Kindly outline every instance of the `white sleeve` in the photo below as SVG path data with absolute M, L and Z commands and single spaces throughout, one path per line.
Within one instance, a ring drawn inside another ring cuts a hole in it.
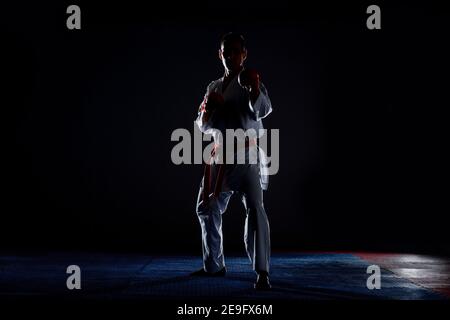
M 249 101 L 249 105 L 250 109 L 254 114 L 256 118 L 256 121 L 260 121 L 259 120 L 264 118 L 272 112 L 272 107 L 270 99 L 268 95 L 266 87 L 261 82 L 260 85 L 260 93 L 253 106 L 251 101 Z
M 211 82 L 207 87 L 206 93 L 205 93 L 203 101 L 199 106 L 197 119 L 195 121 L 201 132 L 206 133 L 204 134 L 211 133 L 212 129 L 212 125 L 213 119 L 214 114 L 210 116 L 207 122 L 202 122 L 204 110 L 207 96 L 208 96 L 214 83 L 215 82 Z

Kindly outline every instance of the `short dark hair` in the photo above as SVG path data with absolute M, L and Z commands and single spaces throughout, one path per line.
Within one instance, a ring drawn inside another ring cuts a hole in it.
M 224 34 L 221 38 L 220 43 L 220 47 L 226 42 L 236 41 L 240 43 L 241 45 L 242 50 L 246 50 L 246 45 L 244 37 L 241 34 L 233 32 L 231 32 Z

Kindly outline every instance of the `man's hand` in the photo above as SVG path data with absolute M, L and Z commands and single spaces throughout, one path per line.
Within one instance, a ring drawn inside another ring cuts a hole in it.
M 215 92 L 210 92 L 208 96 L 206 97 L 206 101 L 205 110 L 210 113 L 217 109 L 221 108 L 224 104 L 225 103 L 224 100 L 223 96 L 219 93 Z
M 252 103 L 254 103 L 258 97 L 260 93 L 260 77 L 258 73 L 255 69 L 246 68 L 239 73 L 238 80 L 239 84 L 245 89 L 246 89 L 249 94 L 250 99 Z
M 210 117 L 215 110 L 220 108 L 225 104 L 223 96 L 219 93 L 215 92 L 212 92 L 205 96 L 203 103 L 202 103 L 200 111 L 203 111 L 203 122 L 207 122 Z

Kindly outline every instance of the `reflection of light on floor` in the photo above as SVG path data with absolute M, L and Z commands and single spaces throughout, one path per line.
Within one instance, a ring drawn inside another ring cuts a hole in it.
M 445 269 L 438 270 L 436 269 L 410 268 L 399 268 L 395 269 L 391 269 L 391 271 L 403 277 L 412 278 L 430 278 L 430 277 L 442 279 L 448 278 L 448 274 L 447 276 L 440 271 L 444 270 Z
M 421 286 L 439 291 L 447 294 L 450 289 L 450 258 L 435 257 L 427 255 L 407 254 L 389 254 L 366 253 L 358 255 L 362 258 L 392 272 L 399 277 L 405 278 Z
M 408 254 L 406 255 L 393 255 L 394 259 L 400 262 L 411 263 L 420 263 L 437 265 L 448 264 L 450 263 L 450 261 L 447 259 L 423 255 L 416 255 Z

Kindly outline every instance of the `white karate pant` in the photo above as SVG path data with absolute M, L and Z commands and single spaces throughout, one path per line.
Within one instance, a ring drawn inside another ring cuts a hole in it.
M 225 173 L 224 186 L 218 197 L 210 196 L 208 203 L 204 203 L 202 197 L 204 182 L 204 176 L 201 183 L 197 201 L 196 211 L 200 222 L 202 233 L 202 244 L 204 269 L 208 272 L 217 272 L 225 266 L 223 251 L 222 215 L 226 210 L 229 200 L 235 191 L 242 195 L 242 200 L 246 213 L 244 239 L 246 251 L 255 271 L 257 272 L 264 271 L 269 272 L 270 256 L 270 232 L 268 220 L 263 203 L 263 191 L 260 183 L 259 168 L 259 164 L 237 164 L 225 169 Z

